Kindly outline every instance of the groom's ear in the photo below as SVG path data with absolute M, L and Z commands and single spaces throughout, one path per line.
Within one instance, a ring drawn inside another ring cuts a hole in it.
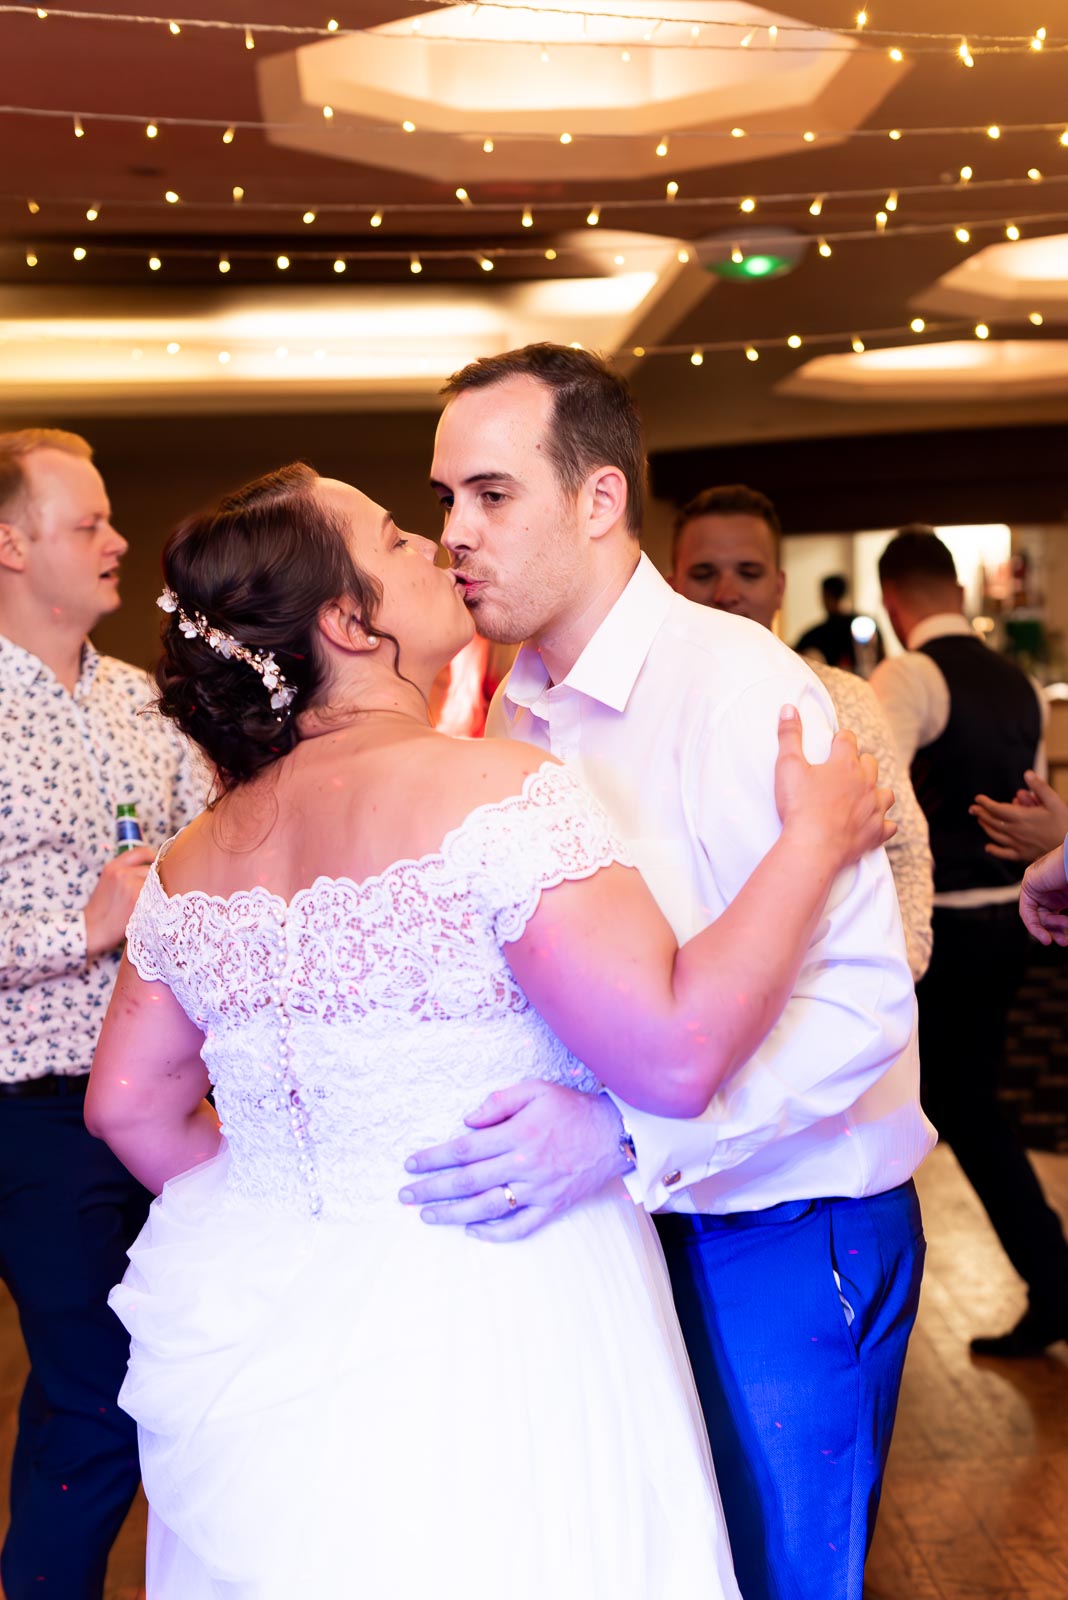
M 589 500 L 588 530 L 593 538 L 603 537 L 621 522 L 626 514 L 628 493 L 625 475 L 618 467 L 606 466 L 597 469 L 588 476 L 585 487 Z

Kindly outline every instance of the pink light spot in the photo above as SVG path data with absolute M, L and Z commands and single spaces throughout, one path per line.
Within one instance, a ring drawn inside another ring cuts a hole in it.
M 782 1430 L 782 1422 L 776 1421 L 773 1425 L 778 1429 Z

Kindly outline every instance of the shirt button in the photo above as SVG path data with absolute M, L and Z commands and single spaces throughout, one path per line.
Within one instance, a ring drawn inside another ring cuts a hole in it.
M 665 1186 L 670 1187 L 679 1183 L 681 1179 L 681 1171 L 676 1169 L 665 1175 L 662 1180 Z

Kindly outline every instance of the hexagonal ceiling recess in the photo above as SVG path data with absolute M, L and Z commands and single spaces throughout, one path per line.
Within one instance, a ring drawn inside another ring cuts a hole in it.
M 899 78 L 900 69 L 852 36 L 827 30 L 810 35 L 810 49 L 707 49 L 723 31 L 706 26 L 717 15 L 755 37 L 794 18 L 733 0 L 662 0 L 657 9 L 671 16 L 651 32 L 643 0 L 583 0 L 587 16 L 545 11 L 534 1 L 524 8 L 456 5 L 379 26 L 365 35 L 324 40 L 266 57 L 256 67 L 264 118 L 299 126 L 274 129 L 268 137 L 278 145 L 452 183 L 469 181 L 485 137 L 494 137 L 492 178 L 504 182 L 615 181 L 664 173 L 655 142 L 668 131 L 678 135 L 669 148 L 672 172 L 722 166 L 752 158 L 752 137 L 729 137 L 732 127 L 758 134 L 761 158 L 802 148 L 802 130 L 816 128 L 828 139 L 861 125 Z M 406 119 L 416 128 L 405 136 L 397 131 Z M 574 143 L 560 144 L 560 132 L 572 133 Z

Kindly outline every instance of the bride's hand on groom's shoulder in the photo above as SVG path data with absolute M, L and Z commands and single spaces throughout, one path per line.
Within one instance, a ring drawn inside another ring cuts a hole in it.
M 417 1176 L 399 1194 L 403 1204 L 420 1207 L 424 1223 L 464 1226 L 473 1236 L 496 1243 L 525 1238 L 623 1172 L 626 1164 L 620 1150 L 621 1117 L 605 1095 L 589 1094 L 538 1079 L 527 1079 L 493 1094 L 465 1119 L 469 1132 L 450 1142 L 415 1153 L 406 1163 L 406 1171 Z

